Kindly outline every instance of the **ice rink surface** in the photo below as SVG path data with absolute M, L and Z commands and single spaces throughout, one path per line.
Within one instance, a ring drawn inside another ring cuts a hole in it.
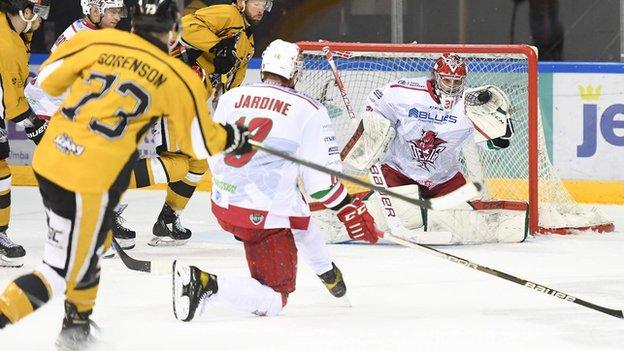
M 300 261 L 297 288 L 280 316 L 271 319 L 208 306 L 202 316 L 189 324 L 174 319 L 171 304 L 171 274 L 151 275 L 130 271 L 117 259 L 104 260 L 99 296 L 93 317 L 102 330 L 103 350 L 458 350 L 624 350 L 624 321 L 523 287 L 409 248 L 389 245 L 332 245 L 330 249 L 345 278 L 352 307 L 346 307 L 329 295 L 314 273 Z M 445 251 L 476 262 L 547 286 L 603 306 L 624 309 L 624 232 L 619 233 L 535 237 L 522 244 L 501 244 L 440 248 Z M 216 274 L 248 275 L 242 246 L 222 231 L 214 221 L 209 209 L 209 194 L 202 192 L 195 194 L 183 216 L 183 223 L 193 230 L 193 236 L 187 247 L 169 248 L 153 248 L 146 245 L 151 235 L 151 227 L 163 203 L 164 191 L 130 191 L 123 199 L 130 204 L 124 214 L 128 226 L 138 231 L 137 248 L 128 252 L 136 258 L 147 258 L 167 264 L 175 257 Z M 40 197 L 37 188 L 17 187 L 13 190 L 13 207 L 9 235 L 27 249 L 25 266 L 19 269 L 0 269 L 0 290 L 14 278 L 30 271 L 40 261 L 46 228 Z M 62 297 L 58 297 L 19 323 L 0 332 L 0 350 L 52 350 L 63 316 Z M 602 206 L 605 212 L 615 218 L 616 228 L 624 228 L 624 206 Z

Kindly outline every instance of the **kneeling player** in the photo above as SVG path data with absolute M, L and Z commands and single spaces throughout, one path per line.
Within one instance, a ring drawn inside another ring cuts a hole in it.
M 433 198 L 448 194 L 467 183 L 460 170 L 460 154 L 464 144 L 472 142 L 485 142 L 489 149 L 503 149 L 509 147 L 514 128 L 509 115 L 510 103 L 506 94 L 498 87 L 491 85 L 465 90 L 467 67 L 463 59 L 457 55 L 445 53 L 435 61 L 431 78 L 406 78 L 391 82 L 371 93 L 368 98 L 367 105 L 358 129 L 343 151 L 346 163 L 357 169 L 366 170 L 376 162 L 381 161 L 381 169 L 388 186 L 394 191 L 411 197 Z M 446 237 L 424 243 L 441 244 L 490 242 L 520 242 L 526 237 L 526 203 L 505 201 L 495 202 L 473 201 L 453 210 L 421 212 L 420 208 L 405 202 L 396 200 L 394 209 L 407 229 L 423 228 L 428 231 L 446 232 Z M 371 214 L 378 220 L 380 229 L 385 227 L 385 217 L 376 200 L 369 203 Z
M 336 182 L 328 175 L 263 152 L 253 151 L 242 156 L 215 157 L 209 162 L 213 175 L 212 210 L 222 228 L 243 242 L 251 277 L 219 276 L 174 262 L 173 270 L 174 296 L 174 314 L 179 319 L 190 322 L 202 301 L 225 305 L 259 315 L 276 316 L 286 303 L 288 295 L 295 290 L 297 259 L 297 247 L 333 295 L 339 297 L 347 291 L 341 273 L 333 263 L 315 223 L 310 221 L 309 208 L 299 191 L 297 179 L 301 178 L 305 191 L 334 211 L 352 238 L 376 243 L 379 233 L 365 205 L 357 198 L 351 199 L 342 183 Z M 253 134 L 253 139 L 307 160 L 336 169 L 340 167 L 334 135 L 326 109 L 318 102 L 294 89 L 302 64 L 302 57 L 296 44 L 276 40 L 264 51 L 261 69 L 262 83 L 233 89 L 222 96 L 215 114 L 215 121 L 236 121 L 247 126 Z

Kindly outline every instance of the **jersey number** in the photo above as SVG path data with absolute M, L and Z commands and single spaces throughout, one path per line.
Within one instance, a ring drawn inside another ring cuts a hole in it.
M 270 118 L 257 117 L 251 119 L 247 127 L 251 135 L 250 139 L 260 143 L 265 140 L 273 126 L 273 122 Z M 250 152 L 241 155 L 227 154 L 224 158 L 224 162 L 229 166 L 238 168 L 243 166 L 248 163 L 255 154 L 258 151 L 254 149 Z M 244 125 L 246 117 L 240 117 L 236 123 L 239 125 Z
M 126 81 L 118 85 L 115 91 L 124 96 L 130 95 L 137 101 L 132 111 L 125 111 L 119 108 L 113 115 L 119 117 L 119 121 L 113 126 L 102 123 L 93 117 L 89 124 L 90 129 L 111 139 L 120 137 L 125 131 L 127 127 L 129 119 L 137 117 L 145 112 L 149 106 L 150 98 L 148 94 L 139 86 L 132 81 Z M 61 113 L 70 120 L 74 120 L 80 108 L 91 100 L 99 98 L 108 93 L 111 88 L 117 79 L 117 75 L 108 75 L 96 73 L 91 73 L 86 80 L 88 82 L 97 81 L 101 83 L 101 87 L 96 91 L 85 95 L 74 107 L 65 107 L 61 109 Z

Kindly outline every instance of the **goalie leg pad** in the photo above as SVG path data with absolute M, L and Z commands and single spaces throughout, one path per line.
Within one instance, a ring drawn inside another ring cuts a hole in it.
M 403 227 L 410 230 L 421 228 L 423 225 L 423 218 L 421 208 L 405 201 L 393 198 L 392 203 L 395 211 L 400 220 Z M 375 193 L 374 195 L 364 202 L 365 202 L 379 229 L 384 231 L 388 229 L 386 218 L 380 203 L 379 195 Z M 390 190 L 405 196 L 416 199 L 420 198 L 419 186 L 414 184 L 393 187 Z
M 506 201 L 484 202 L 479 201 L 481 209 L 473 210 L 465 210 L 459 209 L 453 210 L 435 211 L 431 210 L 427 211 L 427 231 L 446 231 L 454 233 L 451 244 L 509 243 L 517 243 L 525 240 L 528 232 L 528 207 L 527 203 Z M 508 206 L 508 204 L 516 204 L 519 206 Z
M 362 114 L 362 119 L 353 135 L 344 147 L 341 153 L 341 157 L 347 165 L 358 170 L 366 170 L 385 156 L 388 145 L 395 135 L 396 131 L 392 126 L 390 121 L 378 113 L 373 111 L 368 111 Z

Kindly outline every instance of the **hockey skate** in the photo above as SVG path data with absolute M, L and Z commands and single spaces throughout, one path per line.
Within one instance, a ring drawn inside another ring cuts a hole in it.
M 92 328 L 99 332 L 99 329 L 95 323 L 89 318 L 92 311 L 82 312 L 78 312 L 76 306 L 66 301 L 65 302 L 65 316 L 63 320 L 61 331 L 55 343 L 56 349 L 64 351 L 84 350 L 92 348 L 98 343 L 92 332 Z
M 123 226 L 125 219 L 121 217 L 121 213 L 127 208 L 127 204 L 120 204 L 113 212 L 113 219 L 112 228 L 113 236 L 124 250 L 128 250 L 135 247 L 136 232 L 130 229 Z
M 169 205 L 165 203 L 160 213 L 157 221 L 153 227 L 153 234 L 154 236 L 148 244 L 151 246 L 180 246 L 185 244 L 191 236 L 192 232 L 188 229 L 182 226 L 179 216 Z
M 342 298 L 346 293 L 346 286 L 341 273 L 340 269 L 332 262 L 332 269 L 320 275 L 318 275 L 321 280 L 327 289 L 334 297 L 338 298 Z
M 0 267 L 21 267 L 23 264 L 25 254 L 25 250 L 22 246 L 17 244 L 10 240 L 5 232 L 0 232 Z
M 129 250 L 135 247 L 136 232 L 130 229 L 123 226 L 125 219 L 121 215 L 127 206 L 127 204 L 119 204 L 113 212 L 112 217 L 111 229 L 114 237 L 122 249 Z M 113 245 L 103 254 L 103 258 L 112 258 L 116 255 L 116 251 Z
M 194 266 L 189 266 L 178 263 L 177 260 L 173 262 L 172 272 L 173 270 L 173 311 L 176 318 L 186 322 L 191 321 L 194 317 L 198 308 L 203 306 L 208 299 L 218 291 L 217 277 L 212 274 L 204 272 Z

